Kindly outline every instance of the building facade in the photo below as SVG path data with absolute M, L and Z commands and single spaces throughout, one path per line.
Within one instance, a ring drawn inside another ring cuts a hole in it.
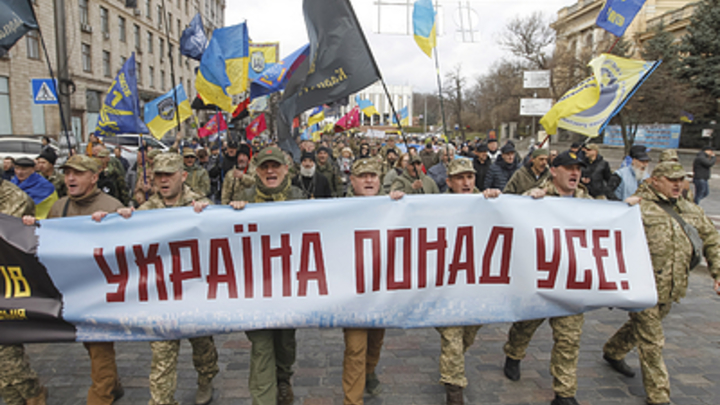
M 356 95 L 361 99 L 366 100 L 370 100 L 381 115 L 365 116 L 361 111 L 361 121 L 362 125 L 378 126 L 387 126 L 391 125 L 392 119 L 392 110 L 390 103 L 381 82 L 377 82 L 350 97 L 348 106 L 343 109 L 343 115 L 358 104 L 355 99 Z M 413 93 L 412 86 L 402 85 L 388 85 L 387 88 L 396 111 L 400 116 L 400 110 L 406 107 L 412 124 L 413 111 Z
M 225 0 L 138 0 L 136 8 L 124 8 L 125 0 L 64 0 L 66 17 L 64 24 L 67 46 L 67 64 L 70 78 L 74 84 L 74 91 L 70 97 L 71 115 L 68 121 L 78 140 L 85 141 L 89 133 L 94 131 L 104 96 L 119 70 L 131 55 L 135 54 L 139 93 L 142 105 L 172 89 L 174 83 L 183 85 L 189 98 L 193 99 L 196 93 L 194 86 L 196 62 L 179 54 L 179 40 L 182 33 L 196 13 L 200 12 L 208 32 L 224 25 Z M 31 78 L 50 78 L 38 33 L 31 32 L 18 42 L 5 58 L 0 58 L 0 135 L 48 135 L 55 138 L 61 132 L 58 106 L 35 106 L 32 99 Z M 54 17 L 56 0 L 33 0 L 35 10 L 53 69 L 57 71 L 55 37 L 58 29 Z

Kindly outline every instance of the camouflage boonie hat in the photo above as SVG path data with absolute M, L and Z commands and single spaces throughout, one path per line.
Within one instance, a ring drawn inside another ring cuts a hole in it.
M 97 159 L 84 155 L 77 154 L 70 157 L 61 167 L 63 169 L 71 168 L 82 172 L 89 171 L 94 173 L 98 173 L 101 167 Z
M 449 162 L 447 170 L 448 177 L 463 173 L 471 172 L 472 173 L 476 173 L 471 160 L 463 158 L 459 158 L 453 160 Z
M 155 159 L 158 155 L 162 153 L 162 151 L 158 149 L 153 149 L 147 153 L 147 158 L 150 159 Z
M 419 155 L 415 154 L 417 155 L 411 155 L 409 161 L 410 159 L 409 163 L 412 164 L 417 163 L 421 163 L 422 165 L 422 160 Z
M 110 152 L 106 149 L 101 149 L 97 154 L 98 159 L 99 158 L 102 158 L 110 156 Z
M 654 169 L 652 173 L 652 177 L 657 178 L 661 177 L 665 177 L 669 179 L 681 179 L 685 177 L 686 173 L 681 164 L 676 162 L 662 162 L 657 165 Z
M 182 170 L 184 165 L 183 161 L 183 157 L 179 154 L 175 153 L 161 153 L 154 158 L 153 167 L 153 173 L 175 173 Z
M 263 149 L 255 155 L 256 161 L 256 165 L 259 166 L 268 161 L 274 161 L 282 165 L 287 164 L 285 157 L 281 149 L 275 146 L 271 146 Z
M 197 158 L 197 156 L 194 150 L 191 148 L 185 147 L 187 148 L 183 148 L 183 155 L 182 153 L 183 158 L 186 157 L 192 157 Z
M 667 150 L 663 150 L 660 156 L 659 161 L 660 163 L 665 162 L 679 162 L 679 158 L 677 154 L 677 151 L 673 149 L 665 149 Z
M 363 159 L 360 159 L 353 163 L 351 172 L 353 176 L 359 176 L 366 173 L 371 173 L 375 174 L 379 176 L 381 174 L 381 170 L 380 163 L 374 159 L 367 158 Z

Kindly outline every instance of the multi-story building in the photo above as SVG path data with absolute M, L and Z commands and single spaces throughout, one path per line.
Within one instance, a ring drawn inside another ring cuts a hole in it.
M 674 37 L 676 42 L 688 33 L 687 28 L 694 13 L 698 3 L 694 2 L 686 5 L 680 8 L 672 10 L 656 16 L 647 20 L 647 30 L 638 36 L 638 40 L 640 44 L 654 37 L 656 29 L 662 28 L 662 30 L 671 33 Z
M 550 25 L 557 32 L 557 41 L 556 52 L 566 52 L 580 59 L 588 59 L 608 50 L 616 38 L 611 34 L 595 25 L 596 19 L 604 4 L 604 0 L 580 0 L 573 5 L 560 9 L 557 14 L 557 20 Z M 659 16 L 682 8 L 692 1 L 685 0 L 647 0 L 638 14 L 626 30 L 625 39 L 630 42 L 632 55 L 637 57 L 639 50 L 640 36 L 651 28 L 649 21 Z
M 179 40 L 182 32 L 196 13 L 200 12 L 208 32 L 224 25 L 225 0 L 138 0 L 136 8 L 124 8 L 125 0 L 64 0 L 66 18 L 64 22 L 67 47 L 67 62 L 70 80 L 74 83 L 74 92 L 70 97 L 71 111 L 70 124 L 76 137 L 83 140 L 95 129 L 104 96 L 119 70 L 130 56 L 135 53 L 139 95 L 142 104 L 170 90 L 174 84 L 183 84 L 190 100 L 196 95 L 194 87 L 196 62 L 179 54 Z M 56 136 L 61 132 L 58 106 L 37 106 L 32 103 L 31 78 L 49 78 L 49 73 L 37 32 L 31 32 L 18 42 L 6 58 L 0 58 L 0 134 L 47 135 Z M 54 0 L 33 0 L 35 9 L 53 68 L 57 71 L 55 37 L 57 28 L 54 22 Z
M 350 97 L 348 106 L 343 108 L 342 114 L 344 114 L 357 105 L 355 98 L 357 96 L 364 100 L 370 100 L 380 114 L 380 116 L 365 117 L 361 112 L 361 122 L 363 125 L 378 126 L 384 126 L 391 125 L 392 119 L 392 110 L 386 94 L 381 83 L 377 82 Z M 402 85 L 388 85 L 387 88 L 396 112 L 400 115 L 400 110 L 407 107 L 409 116 L 412 123 L 413 111 L 413 95 L 412 86 Z

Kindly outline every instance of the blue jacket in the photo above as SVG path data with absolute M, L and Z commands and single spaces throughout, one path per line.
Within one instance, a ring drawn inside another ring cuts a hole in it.
M 621 201 L 623 201 L 634 194 L 641 182 L 650 176 L 646 173 L 642 180 L 636 179 L 632 166 L 624 166 L 614 173 L 620 177 L 621 181 L 617 188 L 614 191 L 617 198 Z
M 507 183 L 512 176 L 521 166 L 521 162 L 514 162 L 509 164 L 504 161 L 500 155 L 495 163 L 491 165 L 485 179 L 485 189 L 495 189 L 504 190 Z

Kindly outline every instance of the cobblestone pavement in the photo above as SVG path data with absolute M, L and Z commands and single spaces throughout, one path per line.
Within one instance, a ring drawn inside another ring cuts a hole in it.
M 711 289 L 711 279 L 703 267 L 691 273 L 688 297 L 674 307 L 664 323 L 666 339 L 665 359 L 670 375 L 673 404 L 720 405 L 720 321 L 717 317 L 720 299 Z M 549 404 L 553 397 L 549 364 L 552 341 L 550 328 L 545 324 L 539 329 L 528 350 L 528 357 L 521 363 L 522 379 L 518 382 L 507 381 L 502 372 L 504 357 L 502 348 L 510 324 L 495 324 L 482 327 L 475 343 L 466 356 L 466 371 L 469 383 L 466 393 L 466 404 Z M 388 330 L 378 370 L 385 391 L 377 397 L 365 399 L 367 405 L 444 404 L 444 389 L 438 382 L 439 334 L 433 329 Z M 636 352 L 631 352 L 627 361 L 639 374 L 634 378 L 626 378 L 612 371 L 602 359 L 602 345 L 627 318 L 625 311 L 603 309 L 587 313 L 582 342 L 578 374 L 580 387 L 577 397 L 581 405 L 644 404 L 644 394 Z M 297 404 L 342 405 L 341 379 L 343 350 L 342 332 L 338 329 L 307 329 L 298 331 L 298 354 L 293 381 Z M 29 344 L 27 350 L 33 365 L 50 391 L 49 404 L 56 405 L 84 404 L 89 383 L 90 364 L 82 344 Z M 216 336 L 221 371 L 215 380 L 214 404 L 251 404 L 247 383 L 250 344 L 243 333 Z M 149 399 L 148 376 L 150 365 L 150 349 L 147 343 L 118 343 L 116 347 L 119 372 L 127 393 L 116 405 L 146 404 Z M 193 404 L 196 384 L 189 343 L 182 341 L 177 398 L 182 405 Z M 710 196 L 700 204 L 720 224 L 720 179 L 712 179 Z M 620 158 L 612 158 L 612 151 L 603 151 L 615 169 Z M 681 156 L 686 168 L 691 168 L 692 155 Z

